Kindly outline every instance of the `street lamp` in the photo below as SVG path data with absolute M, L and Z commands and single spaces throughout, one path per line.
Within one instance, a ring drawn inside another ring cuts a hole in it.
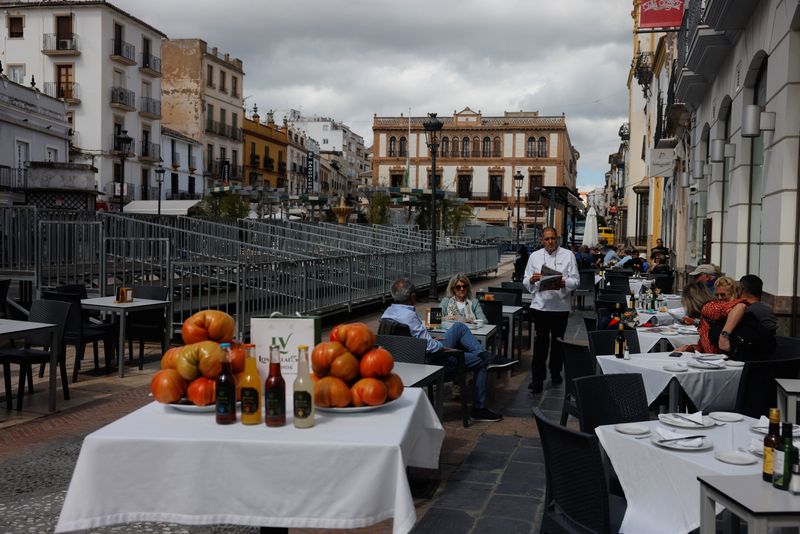
M 524 178 L 523 174 L 519 171 L 517 171 L 514 178 L 516 185 L 517 196 L 516 200 L 517 216 L 517 230 L 516 234 L 517 238 L 517 246 L 519 247 L 521 240 L 521 230 L 520 207 L 520 201 L 521 191 L 523 183 Z
M 155 171 L 156 177 L 156 181 L 158 185 L 158 215 L 161 216 L 161 199 L 162 187 L 164 179 L 165 170 L 163 166 L 163 159 L 160 158 L 159 164 Z
M 123 130 L 116 136 L 115 140 L 116 148 L 119 153 L 121 166 L 120 171 L 119 205 L 119 212 L 122 213 L 124 205 L 124 188 L 125 160 L 130 156 L 133 139 L 127 135 L 127 130 Z
M 436 187 L 437 183 L 436 160 L 439 142 L 438 137 L 438 133 L 442 130 L 443 122 L 437 118 L 437 113 L 428 113 L 428 118 L 423 124 L 426 134 L 426 143 L 430 151 L 431 157 L 431 256 L 431 265 L 430 269 L 431 281 L 431 286 L 429 296 L 430 300 L 434 301 L 438 300 L 436 252 L 436 236 L 437 232 L 436 217 Z

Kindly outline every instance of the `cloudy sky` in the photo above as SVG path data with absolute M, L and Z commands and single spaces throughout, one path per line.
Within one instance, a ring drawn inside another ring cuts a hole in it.
M 374 0 L 110 0 L 116 5 L 158 28 L 172 38 L 198 37 L 245 62 L 244 96 L 249 110 L 255 102 L 261 110 L 298 108 L 306 115 L 330 116 L 347 124 L 372 144 L 372 115 L 393 116 L 410 111 L 417 117 L 432 111 L 444 116 L 468 106 L 487 115 L 501 115 L 504 111 L 537 110 L 543 115 L 566 114 L 571 140 L 580 153 L 578 188 L 602 184 L 608 155 L 618 147 L 617 130 L 626 117 L 626 79 L 632 52 L 631 0 L 406 0 L 402 2 Z

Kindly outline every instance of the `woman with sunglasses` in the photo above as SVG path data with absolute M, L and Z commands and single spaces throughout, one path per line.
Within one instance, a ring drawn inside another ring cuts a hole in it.
M 446 295 L 441 302 L 442 313 L 445 320 L 454 320 L 467 323 L 473 323 L 477 320 L 487 320 L 478 300 L 473 297 L 470 280 L 465 273 L 458 273 L 451 278 L 446 291 Z

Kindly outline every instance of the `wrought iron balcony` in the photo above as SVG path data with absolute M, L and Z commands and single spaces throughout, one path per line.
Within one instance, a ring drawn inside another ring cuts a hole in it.
M 140 56 L 140 70 L 141 70 L 152 76 L 160 77 L 162 73 L 161 62 L 160 58 L 151 54 L 142 53 Z
M 76 56 L 80 55 L 78 35 L 73 33 L 59 34 L 53 33 L 43 34 L 43 44 L 42 51 L 45 55 L 52 56 Z
M 112 46 L 111 59 L 126 65 L 136 65 L 135 52 L 135 47 L 133 44 L 117 39 L 111 39 Z
M 122 87 L 111 87 L 111 105 L 113 107 L 127 111 L 135 111 L 135 93 L 132 91 Z
M 189 162 L 189 168 L 190 172 L 194 172 L 197 168 L 197 160 L 196 156 L 193 155 L 188 158 Z
M 172 152 L 171 155 L 170 163 L 171 165 L 174 169 L 178 169 L 181 165 L 181 154 L 177 152 Z
M 140 144 L 139 158 L 154 161 L 158 161 L 160 157 L 160 145 L 155 143 L 151 143 L 143 140 Z
M 149 118 L 157 120 L 161 118 L 161 101 L 150 97 L 140 97 L 139 102 L 139 112 L 140 114 Z
M 115 134 L 111 134 L 111 150 L 113 154 L 118 155 L 122 155 L 122 151 L 126 148 L 120 143 L 119 136 Z M 130 157 L 134 154 L 136 146 L 136 141 L 131 138 L 131 144 L 127 148 L 127 152 L 126 157 Z
M 16 168 L 5 166 L 0 166 L 0 190 L 24 190 L 27 186 L 27 168 L 22 167 Z
M 79 85 L 76 83 L 52 82 L 44 82 L 44 93 L 50 97 L 62 99 L 71 104 L 76 104 L 80 103 L 80 96 Z

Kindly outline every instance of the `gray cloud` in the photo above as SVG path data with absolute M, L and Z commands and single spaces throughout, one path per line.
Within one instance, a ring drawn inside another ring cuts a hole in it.
M 233 0 L 223 3 L 211 0 L 112 0 L 115 4 L 175 38 L 197 37 L 243 60 L 246 74 L 244 86 L 248 109 L 256 102 L 260 109 L 302 109 L 305 114 L 331 116 L 343 121 L 372 144 L 372 115 L 424 114 L 433 110 L 444 116 L 468 106 L 487 114 L 500 114 L 506 110 L 537 110 L 546 115 L 566 114 L 572 142 L 580 152 L 579 185 L 600 184 L 608 156 L 618 146 L 617 130 L 626 113 L 626 80 L 632 45 L 631 3 L 619 0 L 500 0 L 493 2 L 466 0 L 389 2 L 385 0 Z

